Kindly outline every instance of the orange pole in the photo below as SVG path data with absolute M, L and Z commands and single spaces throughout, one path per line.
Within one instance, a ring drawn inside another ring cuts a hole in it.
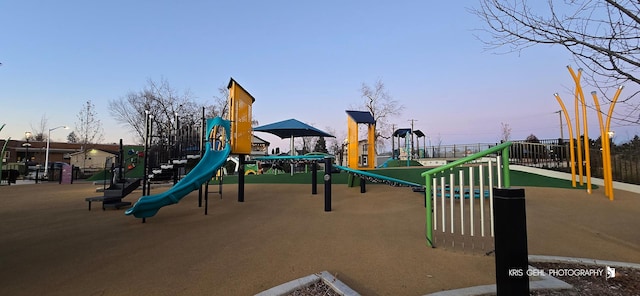
M 574 147 L 572 127 L 569 115 L 565 106 L 562 100 L 558 94 L 554 94 L 561 107 L 564 112 L 567 123 L 569 133 L 569 137 L 570 141 L 569 140 L 570 158 L 570 163 L 572 183 L 572 187 L 576 187 L 575 164 L 575 158 Z
M 583 179 L 583 167 L 582 150 L 580 138 L 581 137 L 580 124 L 580 116 L 578 100 L 577 86 L 574 96 L 575 96 L 575 101 L 574 105 L 576 126 L 576 141 L 577 159 L 579 179 L 579 182 L 581 186 L 584 184 Z M 572 77 L 577 84 L 580 79 L 581 73 L 580 70 L 577 76 L 571 67 L 567 66 L 568 69 Z
M 584 135 L 583 139 L 584 143 L 584 155 L 586 172 L 587 188 L 587 192 L 590 194 L 592 191 L 591 176 L 590 153 L 590 144 L 588 132 L 587 116 L 586 109 L 586 104 L 583 93 L 582 88 L 578 80 L 577 82 L 577 86 L 579 98 L 582 106 L 583 123 Z
M 620 86 L 616 92 L 613 99 L 608 111 L 606 124 L 605 129 L 608 133 L 610 130 L 610 125 L 612 113 L 615 105 L 624 86 Z M 611 165 L 610 144 L 610 140 L 608 141 L 607 150 L 607 160 L 609 164 L 609 179 L 611 190 L 609 198 L 611 200 L 614 200 L 612 175 Z
M 610 183 L 608 177 L 609 177 L 608 170 L 610 169 L 610 165 L 607 161 L 607 145 L 609 145 L 608 133 L 605 132 L 605 128 L 604 123 L 602 118 L 602 114 L 598 98 L 597 97 L 597 92 L 593 91 L 591 94 L 593 98 L 595 105 L 599 122 L 600 132 L 602 161 L 603 169 L 603 176 L 604 184 L 605 196 L 609 197 L 611 191 Z

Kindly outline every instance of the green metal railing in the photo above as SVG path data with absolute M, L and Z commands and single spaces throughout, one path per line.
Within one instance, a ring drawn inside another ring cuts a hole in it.
M 433 247 L 433 208 L 431 194 L 432 196 L 431 180 L 434 175 L 472 161 L 490 154 L 492 154 L 500 151 L 502 155 L 502 168 L 503 184 L 504 188 L 510 188 L 509 159 L 509 148 L 512 144 L 512 142 L 506 142 L 491 148 L 471 155 L 457 160 L 442 166 L 421 173 L 421 177 L 425 177 L 425 194 L 426 216 L 426 235 L 429 246 Z

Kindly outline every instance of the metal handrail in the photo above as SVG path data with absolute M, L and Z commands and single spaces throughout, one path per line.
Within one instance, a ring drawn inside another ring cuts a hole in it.
M 508 141 L 483 151 L 471 155 L 457 160 L 447 164 L 421 173 L 421 177 L 425 177 L 425 197 L 426 219 L 426 235 L 428 244 L 433 248 L 433 227 L 431 189 L 431 179 L 433 175 L 458 166 L 496 152 L 501 151 L 502 155 L 502 170 L 504 181 L 504 188 L 510 188 L 509 159 L 509 148 L 512 144 L 512 142 Z

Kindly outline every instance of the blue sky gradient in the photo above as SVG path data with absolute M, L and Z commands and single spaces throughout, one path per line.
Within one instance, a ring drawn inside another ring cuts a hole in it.
M 133 143 L 133 135 L 109 116 L 108 102 L 144 88 L 149 78 L 158 81 L 164 78 L 179 92 L 189 90 L 200 103 L 211 102 L 231 76 L 256 97 L 252 113 L 261 125 L 295 117 L 322 130 L 332 129 L 338 137 L 346 136 L 346 110 L 361 105 L 360 89 L 362 82 L 372 85 L 381 78 L 390 96 L 406 107 L 401 115 L 390 121 L 401 127 L 410 127 L 409 119 L 416 119 L 415 126 L 435 141 L 439 140 L 444 144 L 497 142 L 501 135 L 501 122 L 512 126 L 512 139 L 523 139 L 530 134 L 543 138 L 557 138 L 560 134 L 557 103 L 553 94 L 558 92 L 572 111 L 573 82 L 565 66 L 575 64 L 567 53 L 558 47 L 536 46 L 517 53 L 499 55 L 487 50 L 474 35 L 482 35 L 483 22 L 467 10 L 477 5 L 476 1 L 90 1 L 55 1 L 7 0 L 0 4 L 3 15 L 0 19 L 0 124 L 6 123 L 0 137 L 19 139 L 45 115 L 51 127 L 66 125 L 73 127 L 78 113 L 87 100 L 92 100 L 103 123 L 106 141 Z M 613 121 L 617 141 L 624 141 L 639 133 L 639 126 L 623 126 Z M 258 135 L 288 151 L 288 142 L 265 134 Z M 590 136 L 597 137 L 597 117 L 590 112 Z M 51 140 L 65 141 L 69 131 L 55 130 Z

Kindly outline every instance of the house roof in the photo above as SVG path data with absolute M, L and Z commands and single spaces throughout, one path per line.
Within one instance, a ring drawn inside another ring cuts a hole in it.
M 257 136 L 253 135 L 253 139 L 252 143 L 257 144 L 263 144 L 270 145 L 270 142 L 267 141 Z

